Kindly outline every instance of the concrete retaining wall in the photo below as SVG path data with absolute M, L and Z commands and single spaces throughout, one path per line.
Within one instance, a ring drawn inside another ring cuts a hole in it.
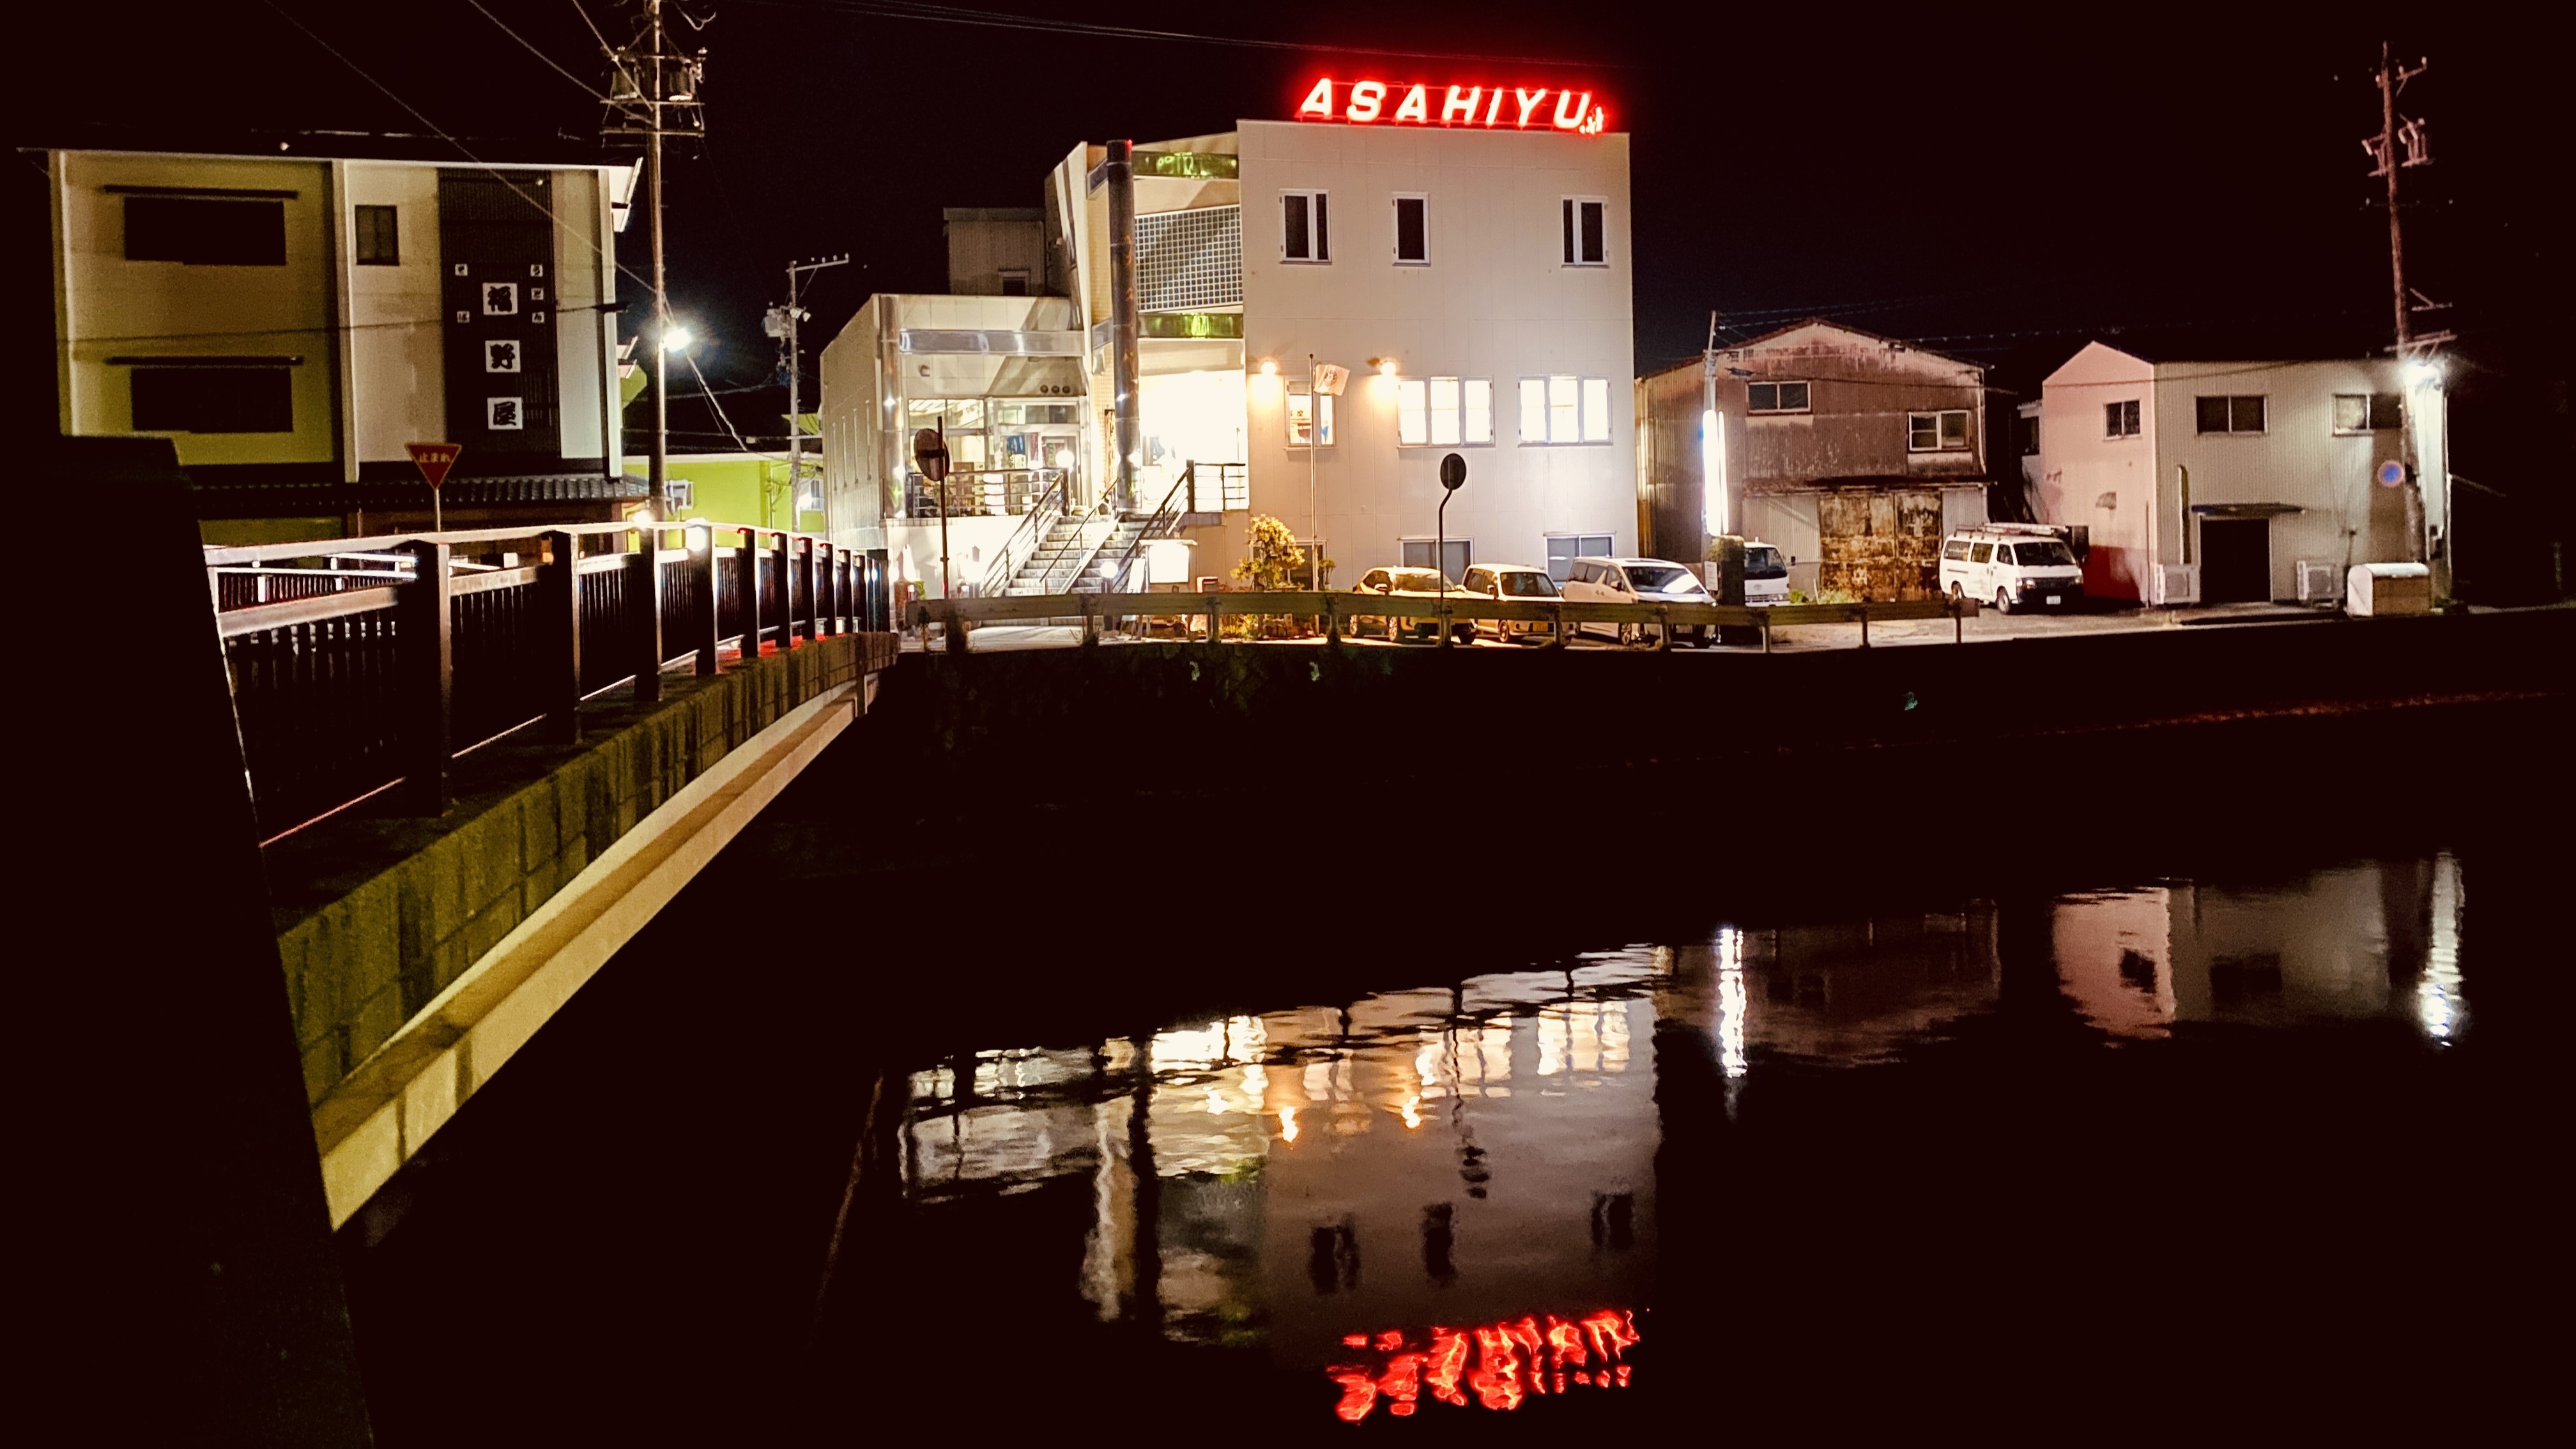
M 773 722 L 817 695 L 892 663 L 892 636 L 852 635 L 820 640 L 705 679 L 666 675 L 664 701 L 649 706 L 617 701 L 584 708 L 582 741 L 573 747 L 500 742 L 455 762 L 457 802 L 446 816 L 429 821 L 370 814 L 362 807 L 297 833 L 267 851 L 273 907 L 309 1097 L 314 1102 L 584 867 L 686 784 Z

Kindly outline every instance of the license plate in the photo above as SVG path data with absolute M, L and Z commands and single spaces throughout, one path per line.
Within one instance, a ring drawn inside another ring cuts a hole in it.
M 2048 595 L 2045 600 L 2048 605 L 2059 605 L 2062 601 L 2062 596 L 2058 595 Z

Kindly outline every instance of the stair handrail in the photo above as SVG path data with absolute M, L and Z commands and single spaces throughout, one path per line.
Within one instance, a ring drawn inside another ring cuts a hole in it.
M 1138 554 L 1146 543 L 1169 536 L 1176 531 L 1182 510 L 1175 505 L 1187 487 L 1191 489 L 1191 497 L 1195 498 L 1195 472 L 1197 465 L 1194 461 L 1185 465 L 1182 475 L 1174 481 L 1157 510 L 1146 519 L 1144 527 L 1130 543 L 1110 573 L 1100 577 L 1099 592 L 1113 592 L 1108 581 L 1115 579 L 1120 586 L 1115 592 L 1128 592 L 1124 586 Z
M 1072 560 L 1070 570 L 1063 569 L 1063 558 L 1049 565 L 1042 578 L 1039 594 L 1071 593 L 1100 546 L 1090 538 L 1089 530 L 1092 523 L 1103 516 L 1110 518 L 1113 534 L 1115 526 L 1115 516 L 1104 499 L 1086 514 L 1077 526 L 1076 538 L 1080 546 L 1064 555 Z M 1063 584 L 1059 586 L 1059 572 L 1064 573 Z
M 986 597 L 1007 593 L 1009 584 L 1017 571 L 1013 561 L 1026 535 L 1028 552 L 1033 555 L 1055 520 L 1063 512 L 1068 471 L 1060 469 L 1038 470 L 1055 474 L 1053 480 L 1024 515 L 1021 522 L 1003 543 L 994 566 L 990 568 L 978 590 Z

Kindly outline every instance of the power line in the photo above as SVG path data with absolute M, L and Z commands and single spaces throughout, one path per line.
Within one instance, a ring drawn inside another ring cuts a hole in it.
M 574 84 L 593 100 L 604 102 L 608 99 L 592 86 L 558 63 L 504 22 L 478 0 L 465 0 L 469 5 L 535 57 Z
M 273 0 L 262 0 L 265 5 L 326 52 L 387 97 L 532 208 L 542 213 L 557 230 L 588 248 L 602 261 L 642 285 L 644 278 L 622 264 L 614 262 L 605 244 L 576 232 L 554 214 L 552 208 L 532 196 L 430 118 Z
M 1562 57 L 1503 56 L 1468 52 L 1435 51 L 1213 35 L 1205 33 L 1102 24 L 889 0 L 742 0 L 746 3 L 784 9 L 823 10 L 866 17 L 1112 39 L 1151 41 L 1292 52 L 1322 52 L 1549 67 L 1555 69 L 1633 69 L 1627 62 L 1569 61 Z

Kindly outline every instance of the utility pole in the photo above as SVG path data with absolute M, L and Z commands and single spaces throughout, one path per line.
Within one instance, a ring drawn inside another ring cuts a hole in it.
M 791 263 L 786 269 L 789 285 L 786 305 L 769 309 L 764 328 L 768 335 L 782 341 L 786 351 L 790 445 L 790 470 L 788 484 L 789 528 L 798 522 L 802 486 L 801 357 L 798 326 L 808 315 L 800 306 L 801 280 L 812 272 L 849 263 L 848 254 L 832 258 L 820 258 L 801 263 Z
M 2384 41 L 2376 79 L 2381 98 L 2382 126 L 2378 134 L 2361 143 L 2376 165 L 2372 177 L 2385 179 L 2391 263 L 2395 351 L 2405 357 L 2416 345 L 2411 316 L 2416 309 L 2405 282 L 2402 220 L 2399 197 L 2401 169 L 2430 164 L 2429 141 L 2421 122 L 2400 118 L 2396 102 L 2405 85 L 2429 68 L 2426 59 L 2409 69 L 2392 63 L 2390 45 Z
M 664 142 L 666 137 L 699 138 L 705 133 L 699 91 L 705 52 L 684 56 L 670 51 L 663 23 L 662 0 L 641 0 L 643 19 L 639 35 L 624 48 L 607 50 L 612 72 L 602 135 L 643 137 L 645 181 L 649 199 L 648 230 L 653 297 L 654 369 L 651 379 L 654 407 L 649 470 L 649 508 L 657 521 L 668 517 L 667 359 L 674 342 L 666 274 L 664 226 L 665 193 Z
M 2390 351 L 2399 359 L 2408 397 L 2405 420 L 2408 443 L 2407 507 L 2411 549 L 2417 559 L 2434 566 L 2436 596 L 2448 596 L 2449 572 L 2446 533 L 2449 523 L 2447 396 L 2440 391 L 2439 365 L 2431 353 L 2454 336 L 2449 330 L 2418 334 L 2412 320 L 2414 312 L 2443 310 L 2443 306 L 2410 289 L 2405 278 L 2400 183 L 2401 170 L 2431 164 L 2428 134 L 2420 121 L 2402 116 L 2397 105 L 2405 85 L 2429 69 L 2428 58 L 2409 68 L 2392 61 L 2391 46 L 2385 40 L 2374 80 L 2380 93 L 2381 128 L 2361 143 L 2374 162 L 2373 178 L 2384 180 L 2389 237 L 2394 337 Z M 2439 447 L 2434 458 L 2415 457 L 2429 421 L 2420 415 L 2425 392 L 2439 395 L 2444 416 L 2434 424 Z M 2422 468 L 2429 463 L 2437 472 L 2438 512 L 2429 498 Z

